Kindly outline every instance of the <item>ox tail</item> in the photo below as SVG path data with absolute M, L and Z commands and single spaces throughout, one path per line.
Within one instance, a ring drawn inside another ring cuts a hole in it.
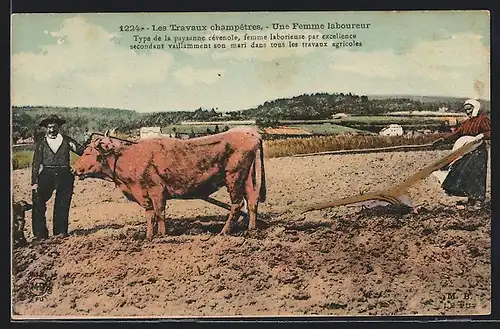
M 266 181 L 264 163 L 264 159 L 263 144 L 262 139 L 260 139 L 259 144 L 259 158 L 256 158 L 255 162 L 256 164 L 256 171 L 260 170 L 260 174 L 259 201 L 261 202 L 265 202 L 267 193 L 266 185 Z

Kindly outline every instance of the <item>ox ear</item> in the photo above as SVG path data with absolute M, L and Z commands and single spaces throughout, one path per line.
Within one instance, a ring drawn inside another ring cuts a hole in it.
M 99 150 L 100 150 L 102 154 L 108 154 L 112 152 L 117 152 L 121 145 L 114 140 L 108 136 L 101 139 L 98 144 Z
M 88 132 L 84 133 L 85 144 L 83 145 L 88 145 L 92 142 L 94 135 L 94 133 L 93 133 Z
M 103 143 L 102 140 L 97 142 L 96 147 L 99 151 L 101 154 L 106 155 L 110 153 L 113 149 L 110 145 L 109 143 Z

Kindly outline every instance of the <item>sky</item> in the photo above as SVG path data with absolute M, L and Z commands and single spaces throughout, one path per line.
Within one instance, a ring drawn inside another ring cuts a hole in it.
M 191 110 L 199 108 L 216 108 L 220 111 L 244 110 L 275 99 L 319 92 L 367 95 L 394 95 L 445 96 L 490 99 L 490 17 L 487 11 L 430 11 L 426 12 L 317 12 L 257 13 L 185 13 L 17 14 L 12 16 L 11 61 L 11 103 L 15 106 L 28 106 L 107 107 L 128 109 L 140 112 Z M 355 34 L 359 47 L 331 47 L 332 39 L 326 48 L 279 48 L 251 49 L 248 41 L 246 49 L 223 49 L 183 50 L 177 49 L 139 50 L 129 49 L 135 35 L 146 36 L 219 36 L 269 35 L 270 33 L 317 36 L 321 43 L 323 35 Z M 263 32 L 223 32 L 210 30 L 199 32 L 152 31 L 152 26 L 189 25 L 233 25 L 242 23 L 262 25 Z M 273 30 L 273 23 L 285 24 L 370 23 L 369 29 L 299 29 Z M 120 32 L 122 25 L 137 25 L 151 29 L 138 32 Z

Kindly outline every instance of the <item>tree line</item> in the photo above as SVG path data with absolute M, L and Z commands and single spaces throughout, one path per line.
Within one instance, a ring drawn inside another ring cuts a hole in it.
M 209 109 L 199 108 L 192 111 L 170 111 L 147 113 L 140 113 L 136 111 L 111 108 L 87 108 L 79 107 L 73 108 L 33 106 L 13 107 L 12 120 L 12 134 L 13 142 L 31 137 L 37 139 L 42 132 L 38 127 L 38 123 L 49 114 L 56 114 L 68 121 L 61 130 L 79 140 L 83 140 L 86 133 L 91 132 L 99 132 L 115 127 L 117 132 L 128 132 L 144 126 L 166 126 L 186 121 L 256 120 L 259 126 L 270 126 L 277 125 L 280 120 L 316 120 L 329 119 L 337 113 L 370 116 L 399 111 L 436 111 L 441 107 L 447 107 L 447 112 L 461 112 L 464 99 L 456 98 L 431 98 L 425 101 L 408 98 L 395 97 L 383 99 L 377 99 L 362 95 L 357 95 L 350 93 L 316 93 L 301 95 L 289 98 L 282 98 L 266 102 L 254 108 L 230 111 L 225 113 L 219 112 L 213 108 Z M 481 104 L 489 111 L 489 101 Z

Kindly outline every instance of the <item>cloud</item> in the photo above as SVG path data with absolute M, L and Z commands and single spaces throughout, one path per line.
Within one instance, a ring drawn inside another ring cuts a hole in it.
M 365 78 L 373 78 L 393 80 L 395 84 L 406 83 L 410 86 L 417 80 L 437 87 L 436 92 L 446 92 L 452 95 L 462 94 L 474 97 L 489 97 L 490 64 L 489 48 L 482 43 L 480 36 L 469 33 L 455 34 L 447 39 L 421 41 L 402 54 L 398 54 L 392 50 L 382 50 L 367 52 L 360 51 L 354 52 L 346 50 L 336 50 L 331 55 L 330 69 L 338 73 L 350 73 Z M 477 88 L 478 84 L 485 88 Z
M 137 53 L 118 44 L 118 36 L 110 33 L 100 26 L 92 24 L 80 17 L 75 17 L 63 20 L 60 30 L 45 33 L 53 38 L 54 42 L 44 47 L 43 51 L 38 53 L 30 52 L 25 52 L 14 54 L 12 60 L 12 76 L 17 92 L 13 94 L 14 101 L 21 101 L 23 93 L 22 89 L 29 87 L 41 88 L 48 85 L 69 91 L 64 83 L 71 82 L 72 97 L 92 97 L 92 92 L 104 89 L 111 90 L 116 90 L 139 84 L 150 84 L 164 82 L 167 78 L 169 70 L 174 62 L 173 56 L 166 52 Z M 25 99 L 26 102 L 36 101 L 32 99 Z M 82 91 L 90 91 L 86 96 Z
M 195 69 L 189 66 L 177 70 L 174 73 L 174 75 L 183 85 L 188 86 L 198 83 L 202 83 L 210 85 L 214 83 L 224 74 L 225 70 L 223 69 Z
M 424 67 L 429 67 L 429 66 L 449 69 L 458 68 L 468 68 L 475 69 L 479 66 L 484 66 L 485 63 L 489 63 L 489 48 L 484 45 L 481 40 L 481 36 L 470 33 L 455 34 L 449 38 L 441 40 L 431 40 L 419 42 L 415 46 L 411 48 L 407 54 L 407 58 L 414 64 Z
M 247 41 L 247 48 L 227 49 L 191 50 L 189 55 L 182 51 L 134 52 L 116 35 L 79 17 L 64 20 L 57 31 L 43 30 L 43 37 L 52 39 L 40 52 L 14 53 L 12 59 L 12 104 L 20 105 L 96 106 L 129 108 L 139 111 L 190 110 L 200 107 L 217 107 L 221 110 L 242 109 L 281 97 L 289 97 L 305 93 L 326 92 L 350 92 L 360 94 L 400 94 L 445 95 L 461 97 L 489 97 L 489 50 L 475 34 L 459 34 L 445 39 L 422 41 L 402 53 L 386 50 L 368 51 L 366 46 L 354 51 L 345 49 L 281 48 L 249 49 L 251 41 Z M 234 35 L 243 41 L 245 33 L 215 32 L 206 35 Z M 250 36 L 260 33 L 246 33 Z
M 386 78 L 397 78 L 406 75 L 407 65 L 402 66 L 405 64 L 404 58 L 396 54 L 391 50 L 387 50 L 368 52 L 354 52 L 346 50 L 336 50 L 331 55 L 332 61 L 330 65 L 330 68 L 335 71 L 355 73 L 362 76 Z

